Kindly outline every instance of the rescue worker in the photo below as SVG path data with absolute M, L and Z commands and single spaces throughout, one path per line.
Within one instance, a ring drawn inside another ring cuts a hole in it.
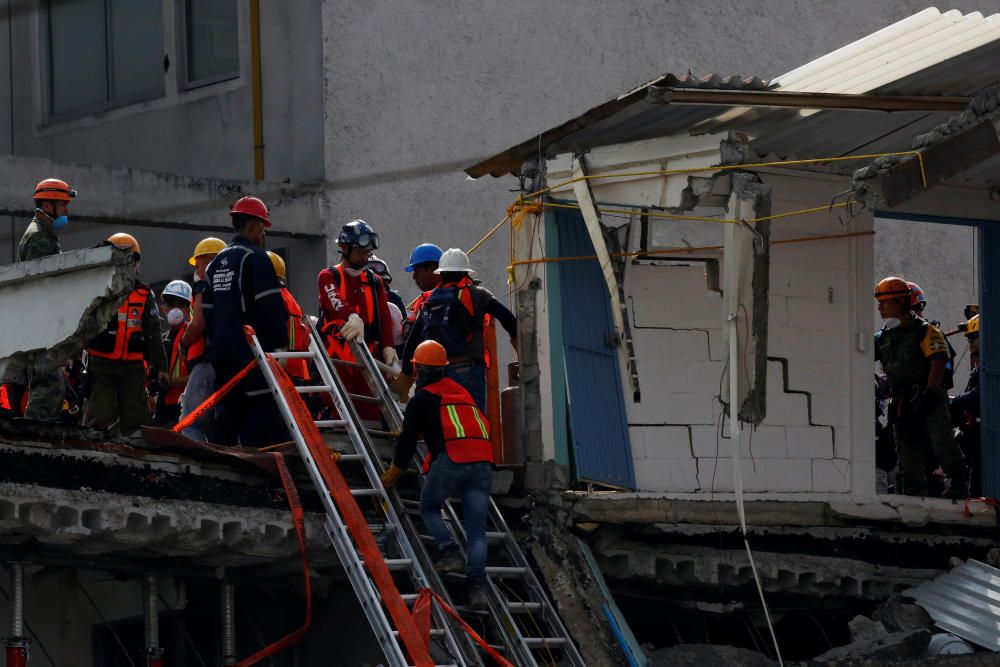
M 212 360 L 216 373 L 216 388 L 220 388 L 255 358 L 245 337 L 244 325 L 252 326 L 264 352 L 284 351 L 288 345 L 287 316 L 281 294 L 281 287 L 270 259 L 264 249 L 265 229 L 271 226 L 268 209 L 260 198 L 249 196 L 237 200 L 229 211 L 236 236 L 207 267 L 207 276 L 212 294 Z M 222 401 L 216 413 L 216 441 L 220 444 L 260 447 L 289 441 L 287 428 L 260 368 L 255 368 Z
M 309 347 L 309 330 L 303 321 L 303 310 L 286 285 L 286 265 L 282 257 L 276 253 L 269 251 L 267 253 L 272 263 L 276 275 L 281 285 L 281 294 L 287 314 L 287 326 L 289 342 L 288 349 L 292 351 L 307 351 Z M 304 381 L 309 379 L 308 363 L 306 359 L 286 359 L 284 368 L 288 375 L 295 381 Z
M 392 336 L 391 319 L 385 288 L 380 278 L 366 266 L 371 255 L 378 246 L 378 235 L 370 225 L 361 219 L 344 224 L 338 236 L 341 260 L 337 265 L 321 270 L 317 277 L 320 308 L 320 330 L 323 334 L 330 357 L 344 360 L 354 360 L 346 341 L 363 340 L 373 354 L 390 366 L 399 361 Z M 355 368 L 337 367 L 349 393 L 368 395 L 370 391 L 361 373 Z M 357 406 L 362 419 L 377 419 L 380 415 L 377 405 L 367 403 Z
M 928 491 L 927 456 L 932 454 L 951 482 L 945 495 L 955 498 L 966 498 L 969 490 L 969 471 L 964 457 L 952 435 L 947 399 L 943 384 L 949 349 L 941 330 L 915 314 L 911 306 L 912 291 L 907 282 L 897 277 L 887 277 L 878 283 L 874 292 L 880 314 L 885 323 L 880 333 L 875 359 L 881 362 L 891 396 L 890 406 L 902 480 L 902 492 L 907 495 L 926 495 Z
M 443 251 L 439 246 L 429 243 L 424 243 L 415 247 L 410 256 L 409 263 L 403 270 L 413 274 L 413 280 L 421 293 L 410 305 L 408 309 L 403 309 L 406 316 L 403 328 L 403 335 L 404 339 L 408 336 L 422 304 L 431 293 L 440 283 L 440 276 L 435 272 L 438 268 Z
M 37 184 L 33 194 L 35 209 L 34 217 L 21 238 L 17 254 L 18 261 L 28 261 L 61 253 L 57 232 L 68 224 L 69 205 L 77 193 L 64 181 L 48 177 Z M 65 380 L 61 363 L 54 367 L 40 362 L 28 368 L 26 377 L 8 387 L 8 394 L 19 396 L 23 394 L 25 380 L 29 387 L 27 406 L 24 411 L 24 416 L 29 419 L 43 421 L 60 421 L 62 412 L 65 390 Z
M 927 299 L 922 289 L 917 283 L 907 281 L 907 283 L 911 291 L 911 310 L 922 317 L 927 306 Z
M 971 491 L 972 498 L 981 496 L 981 463 L 982 459 L 980 422 L 981 410 L 979 387 L 979 349 L 980 315 L 976 314 L 964 324 L 964 334 L 968 342 L 971 370 L 964 392 L 950 399 L 950 409 L 958 430 L 959 442 L 972 470 Z
M 398 291 L 391 289 L 392 277 L 386 262 L 374 254 L 370 258 L 366 267 L 370 269 L 381 279 L 386 291 L 387 299 L 391 304 L 395 304 L 401 313 L 406 311 L 406 307 L 402 297 Z
M 434 568 L 444 573 L 466 570 L 469 605 L 476 609 L 486 609 L 485 568 L 487 557 L 486 526 L 492 478 L 492 453 L 488 420 L 466 389 L 445 374 L 449 363 L 444 346 L 434 341 L 424 341 L 414 351 L 413 362 L 417 391 L 406 407 L 402 429 L 396 443 L 393 462 L 380 479 L 386 488 L 394 486 L 404 474 L 415 453 L 418 439 L 423 438 L 430 450 L 422 468 L 426 479 L 420 498 L 420 513 L 440 553 Z M 462 499 L 463 521 L 467 542 L 468 562 L 464 560 L 441 515 L 442 506 L 450 496 Z
M 496 318 L 508 334 L 512 346 L 517 349 L 517 324 L 515 315 L 495 298 L 491 292 L 474 284 L 470 276 L 473 272 L 467 256 L 461 249 L 453 248 L 443 253 L 437 271 L 442 281 L 422 304 L 419 315 L 407 338 L 402 359 L 403 373 L 392 385 L 400 397 L 408 393 L 410 362 L 416 347 L 425 340 L 435 340 L 442 344 L 448 353 L 448 375 L 468 390 L 481 409 L 486 410 L 487 392 L 486 370 L 492 360 L 488 358 L 485 336 L 491 318 Z
M 181 339 L 181 343 L 187 350 L 188 381 L 180 398 L 181 411 L 180 420 L 184 418 L 203 403 L 214 391 L 215 373 L 210 354 L 212 302 L 212 294 L 207 282 L 206 268 L 225 247 L 225 242 L 215 237 L 207 237 L 197 244 L 188 262 L 194 269 L 190 320 Z M 185 437 L 204 442 L 209 441 L 214 421 L 214 411 L 209 411 L 181 432 Z
M 150 423 L 151 414 L 147 389 L 147 363 L 149 368 L 149 376 L 163 386 L 168 386 L 170 378 L 166 372 L 167 360 L 161 336 L 159 312 L 152 289 L 147 285 L 137 281 L 133 290 L 124 300 L 105 330 L 91 341 L 87 350 L 87 372 L 91 391 L 85 405 L 85 418 L 100 429 L 112 429 L 117 422 L 119 434 L 129 436 L 142 425 Z M 136 263 L 137 274 L 141 253 L 139 243 L 132 235 L 117 232 L 107 239 L 107 243 L 121 249 L 130 250 Z
M 167 371 L 170 379 L 167 387 L 163 387 L 158 397 L 154 425 L 169 429 L 176 424 L 180 416 L 180 398 L 188 381 L 187 351 L 183 344 L 183 337 L 188 325 L 192 296 L 192 287 L 183 280 L 174 280 L 166 285 L 161 295 L 163 304 L 162 313 L 170 327 L 163 337 L 168 359 Z

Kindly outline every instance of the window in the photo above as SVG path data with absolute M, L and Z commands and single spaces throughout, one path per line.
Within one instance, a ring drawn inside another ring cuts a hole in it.
M 89 114 L 164 95 L 164 74 L 163 19 L 162 0 L 48 0 L 49 112 L 56 119 Z
M 238 77 L 239 69 L 237 0 L 187 0 L 185 10 L 186 62 L 186 77 L 187 87 L 195 87 Z

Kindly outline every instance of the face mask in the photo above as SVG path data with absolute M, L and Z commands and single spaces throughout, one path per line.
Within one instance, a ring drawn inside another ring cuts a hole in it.
M 62 215 L 52 219 L 53 229 L 59 229 L 66 226 L 69 221 L 68 215 Z
M 168 323 L 172 326 L 178 326 L 184 322 L 185 317 L 183 311 L 179 308 L 173 308 L 168 311 L 167 315 L 167 319 Z
M 897 318 L 886 318 L 884 321 L 884 326 L 887 330 L 896 328 L 901 325 L 901 320 Z

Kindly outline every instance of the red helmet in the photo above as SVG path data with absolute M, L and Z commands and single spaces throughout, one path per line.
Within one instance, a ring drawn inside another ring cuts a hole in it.
M 923 311 L 927 304 L 927 299 L 923 291 L 917 283 L 907 281 L 911 291 L 911 307 L 912 307 L 919 312 Z
M 266 205 L 261 199 L 251 196 L 245 196 L 236 201 L 232 206 L 230 210 L 230 215 L 237 214 L 245 214 L 256 218 L 262 221 L 266 227 L 270 227 L 269 212 Z

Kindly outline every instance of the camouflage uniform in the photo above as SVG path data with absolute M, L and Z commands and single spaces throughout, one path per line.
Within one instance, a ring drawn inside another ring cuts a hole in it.
M 925 442 L 929 444 L 933 461 L 939 463 L 955 488 L 968 483 L 969 472 L 963 455 L 953 436 L 947 396 L 943 389 L 933 392 L 925 391 L 932 361 L 946 358 L 948 354 L 947 344 L 940 329 L 914 314 L 911 323 L 880 331 L 876 353 L 886 375 L 892 398 L 889 409 L 893 416 L 894 433 L 901 472 L 903 476 L 903 493 L 907 495 L 926 495 L 928 488 L 926 458 L 928 454 Z
M 53 368 L 43 365 L 36 365 L 28 369 L 29 397 L 25 413 L 26 418 L 37 420 L 57 421 L 61 418 L 65 388 L 62 368 Z M 23 235 L 18 248 L 18 261 L 27 261 L 58 254 L 62 251 L 50 221 L 42 220 L 35 217 Z

